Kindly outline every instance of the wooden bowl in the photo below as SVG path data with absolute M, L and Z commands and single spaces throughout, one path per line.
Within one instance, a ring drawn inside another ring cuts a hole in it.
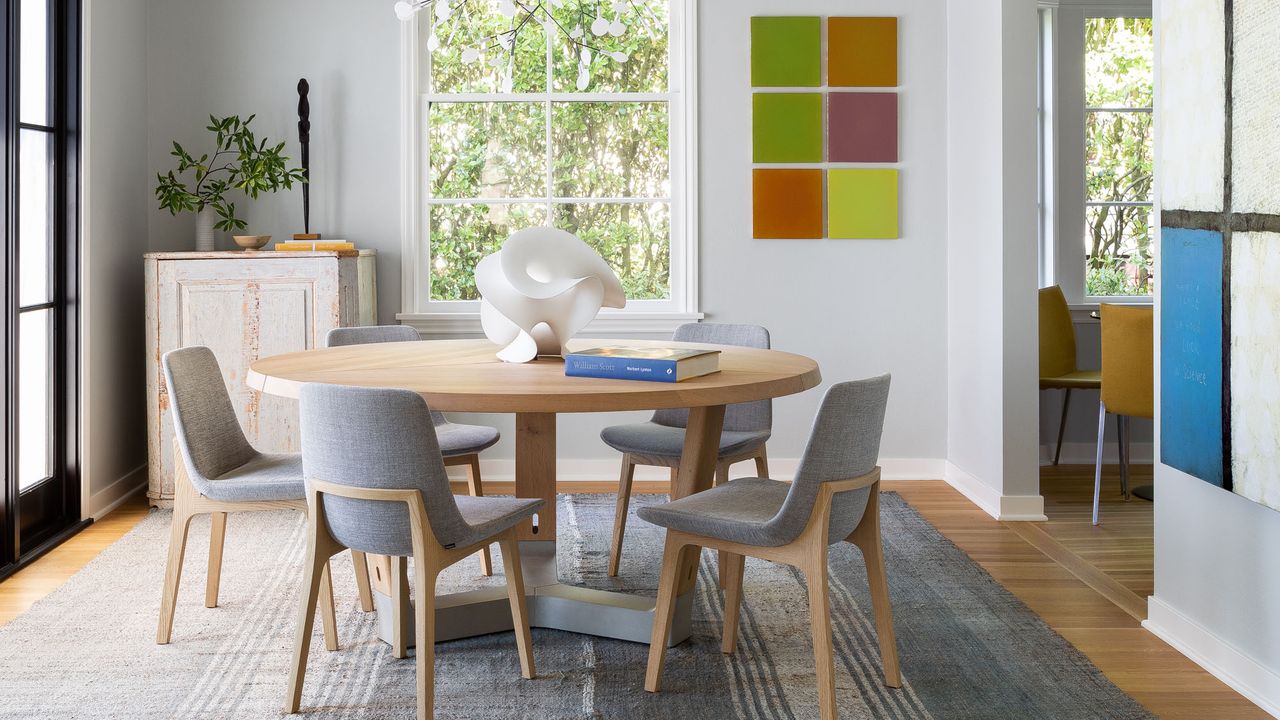
M 267 245 L 271 239 L 272 235 L 233 235 L 233 239 L 238 246 L 247 251 L 257 250 Z

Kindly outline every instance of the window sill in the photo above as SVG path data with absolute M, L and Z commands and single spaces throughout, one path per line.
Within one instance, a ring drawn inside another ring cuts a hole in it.
M 1153 296 L 1116 296 L 1112 297 L 1088 297 L 1085 302 L 1068 304 L 1074 321 L 1078 323 L 1096 323 L 1100 321 L 1092 315 L 1098 312 L 1101 304 L 1109 304 L 1139 307 L 1151 307 L 1155 304 Z
M 602 312 L 581 333 L 585 335 L 604 336 L 620 336 L 660 334 L 669 336 L 679 325 L 700 321 L 705 316 L 701 313 L 663 312 Z M 424 337 L 453 337 L 483 334 L 479 312 L 438 312 L 434 313 L 401 313 L 396 315 L 396 320 L 403 324 L 413 327 Z

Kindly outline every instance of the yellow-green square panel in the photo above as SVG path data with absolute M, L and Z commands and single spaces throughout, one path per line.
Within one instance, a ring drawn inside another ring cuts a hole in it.
M 835 239 L 895 239 L 899 237 L 898 171 L 893 169 L 831 169 L 828 175 L 828 237 Z
M 751 22 L 751 69 L 752 85 L 758 87 L 816 87 L 821 85 L 821 21 L 819 17 L 752 17 Z
M 757 163 L 816 163 L 823 161 L 823 111 L 822 95 L 818 93 L 758 93 L 753 96 L 753 160 Z

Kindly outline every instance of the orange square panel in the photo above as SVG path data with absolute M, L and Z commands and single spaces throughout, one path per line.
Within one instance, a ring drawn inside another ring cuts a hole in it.
M 753 237 L 757 239 L 818 239 L 823 237 L 823 182 L 822 169 L 754 169 L 753 174 Z
M 828 21 L 828 85 L 832 87 L 896 87 L 898 83 L 897 17 L 831 17 Z

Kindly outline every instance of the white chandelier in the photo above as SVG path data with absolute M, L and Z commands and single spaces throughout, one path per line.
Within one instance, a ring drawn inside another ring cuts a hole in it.
M 578 90 L 585 90 L 590 81 L 589 67 L 593 55 L 607 57 L 622 64 L 628 60 L 628 54 L 621 51 L 609 51 L 600 47 L 588 34 L 600 39 L 619 38 L 626 34 L 628 27 L 622 20 L 624 12 L 631 8 L 641 12 L 633 0 L 619 0 L 611 5 L 613 18 L 606 17 L 602 6 L 598 3 L 594 18 L 581 4 L 577 23 L 571 29 L 552 12 L 563 7 L 567 0 L 496 0 L 496 9 L 502 16 L 512 19 L 509 29 L 484 38 L 479 45 L 462 49 L 462 62 L 476 62 L 487 52 L 496 50 L 507 55 L 507 61 L 495 56 L 489 63 L 496 68 L 513 61 L 517 37 L 527 24 L 536 18 L 545 28 L 557 28 L 575 50 L 579 60 Z M 397 18 L 408 22 L 421 10 L 433 7 L 435 23 L 442 23 L 458 12 L 471 13 L 475 4 L 491 4 L 494 0 L 399 0 L 394 7 Z M 440 34 L 432 32 L 427 41 L 427 49 L 433 52 L 441 46 Z

